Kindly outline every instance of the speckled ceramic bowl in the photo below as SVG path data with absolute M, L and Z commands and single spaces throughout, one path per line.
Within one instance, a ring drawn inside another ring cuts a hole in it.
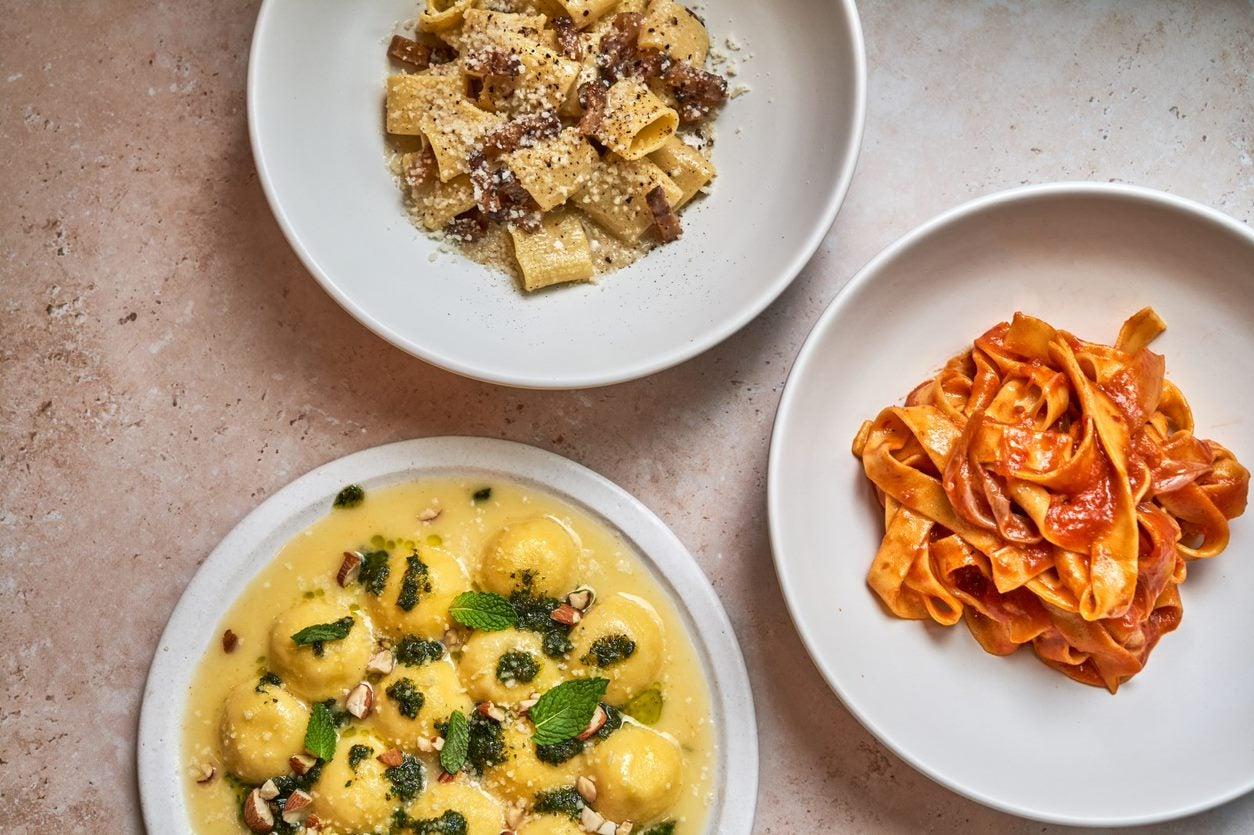
M 961 626 L 949 629 L 893 618 L 884 611 L 864 580 L 883 535 L 883 514 L 850 445 L 862 422 L 895 402 L 988 328 L 1022 310 L 1087 339 L 1112 342 L 1125 318 L 1146 305 L 1155 307 L 1168 329 L 1151 347 L 1165 357 L 1167 375 L 1189 398 L 1201 437 L 1215 438 L 1248 466 L 1254 461 L 1254 389 L 1249 380 L 1249 358 L 1254 352 L 1254 233 L 1247 226 L 1194 202 L 1146 189 L 1102 183 L 1060 183 L 1001 192 L 957 207 L 911 232 L 882 252 L 855 276 L 814 326 L 791 373 L 774 426 L 768 480 L 771 539 L 782 589 L 800 634 L 820 671 L 853 714 L 898 755 L 934 779 L 975 800 L 1018 815 L 1072 825 L 1127 825 L 1153 822 L 1202 811 L 1254 788 L 1254 678 L 1248 662 L 1254 649 L 1254 611 L 1248 603 L 1254 580 L 1254 515 L 1233 520 L 1227 552 L 1192 564 L 1182 591 L 1184 622 L 1157 646 L 1145 669 L 1115 694 L 1075 683 L 1040 663 L 1025 649 L 1005 659 L 988 655 Z
M 830 228 L 852 176 L 862 133 L 865 84 L 863 41 L 854 0 L 718 0 L 703 7 L 715 42 L 740 42 L 734 86 L 745 85 L 750 92 L 733 99 L 719 118 L 714 160 L 720 172 L 712 194 L 683 212 L 684 238 L 595 284 L 564 286 L 525 297 L 513 280 L 454 254 L 439 254 L 436 243 L 409 224 L 399 190 L 386 166 L 382 112 L 387 43 L 395 22 L 414 16 L 421 1 L 265 0 L 254 33 L 248 79 L 248 111 L 252 147 L 262 184 L 278 222 L 309 271 L 347 311 L 384 339 L 424 360 L 463 375 L 502 384 L 538 388 L 572 388 L 604 385 L 638 378 L 682 362 L 720 342 L 753 319 L 796 277 Z
M 709 683 L 718 750 L 715 798 L 710 804 L 709 833 L 751 835 L 758 781 L 756 720 L 747 672 L 733 629 L 714 591 L 690 553 L 658 517 L 622 489 L 592 471 L 561 456 L 521 444 L 486 438 L 447 437 L 406 441 L 366 450 L 324 465 L 292 482 L 256 508 L 221 542 L 196 573 L 179 602 L 161 638 L 148 677 L 140 720 L 138 750 L 139 785 L 145 824 L 152 833 L 188 832 L 189 812 L 184 796 L 185 765 L 181 749 L 187 696 L 197 664 L 218 636 L 213 630 L 235 600 L 288 540 L 324 515 L 337 491 L 346 483 L 359 483 L 369 489 L 431 476 L 476 473 L 532 484 L 592 514 L 634 546 L 664 592 L 669 594 L 694 643 Z

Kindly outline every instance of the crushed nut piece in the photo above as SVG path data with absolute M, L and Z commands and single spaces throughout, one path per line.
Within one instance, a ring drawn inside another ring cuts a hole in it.
M 395 669 L 396 663 L 394 654 L 389 650 L 384 649 L 373 655 L 367 665 L 366 670 L 368 674 L 388 675 Z
M 350 691 L 347 697 L 345 705 L 348 712 L 356 718 L 363 719 L 372 712 L 374 705 L 374 693 L 373 688 L 368 682 L 361 682 Z
M 598 705 L 586 729 L 577 736 L 578 741 L 586 741 L 596 734 L 605 725 L 608 720 L 608 715 L 603 706 Z
M 275 822 L 273 814 L 266 799 L 261 796 L 261 789 L 254 789 L 248 794 L 243 807 L 243 817 L 246 825 L 253 833 L 268 833 L 273 830 Z
M 490 702 L 481 702 L 476 708 L 480 715 L 493 720 L 498 723 L 504 722 L 507 717 L 506 711 L 501 707 Z
M 342 561 L 336 577 L 338 584 L 342 587 L 346 587 L 357 580 L 362 562 L 362 556 L 355 552 L 348 551 L 344 552 Z
M 585 776 L 581 776 L 576 780 L 575 789 L 587 804 L 594 804 L 597 798 L 597 791 L 595 783 L 592 778 Z
M 551 620 L 564 625 L 571 626 L 579 623 L 582 618 L 582 614 L 579 610 L 567 603 L 563 603 L 553 610 L 550 616 Z
M 318 761 L 316 757 L 303 753 L 293 754 L 289 759 L 289 767 L 293 773 L 299 776 L 303 776 L 309 773 L 316 765 Z
M 300 824 L 308 816 L 312 802 L 312 796 L 303 790 L 297 789 L 291 793 L 283 807 L 282 820 L 291 825 Z
M 404 760 L 403 752 L 398 748 L 391 748 L 376 757 L 379 762 L 390 768 L 400 766 Z
M 222 648 L 225 653 L 231 653 L 239 646 L 239 639 L 238 635 L 228 628 L 222 635 Z
M 588 806 L 585 806 L 582 810 L 580 816 L 580 825 L 583 831 L 589 833 L 593 833 L 598 832 L 601 826 L 606 822 L 605 818 Z

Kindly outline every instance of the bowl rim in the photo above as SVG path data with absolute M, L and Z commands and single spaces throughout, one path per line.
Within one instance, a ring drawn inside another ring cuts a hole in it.
M 343 483 L 393 485 L 436 474 L 485 473 L 533 485 L 597 518 L 637 549 L 644 564 L 683 620 L 706 676 L 715 723 L 717 780 L 710 810 L 709 831 L 751 835 L 757 798 L 759 767 L 756 715 L 749 677 L 735 632 L 714 588 L 690 552 L 662 520 L 626 490 L 592 470 L 555 453 L 513 441 L 471 436 L 438 436 L 384 444 L 344 456 L 313 469 L 278 490 L 239 521 L 196 570 L 173 609 L 154 652 L 145 683 L 138 724 L 136 753 L 141 811 L 148 829 L 159 831 L 185 831 L 189 820 L 182 767 L 182 732 L 188 692 L 171 692 L 171 680 L 191 677 L 182 657 L 198 658 L 214 640 L 213 627 L 241 592 L 233 578 L 252 552 L 267 546 L 267 540 L 315 507 L 321 516 Z M 250 568 L 245 587 L 271 562 L 273 555 Z M 231 595 L 225 606 L 220 603 L 224 584 Z M 215 619 L 207 628 L 204 617 Z
M 817 352 L 821 334 L 829 330 L 864 286 L 875 280 L 883 268 L 903 254 L 954 225 L 979 214 L 1019 204 L 1061 198 L 1112 199 L 1161 208 L 1201 220 L 1242 239 L 1254 250 L 1254 230 L 1229 215 L 1190 199 L 1134 184 L 1087 181 L 1061 181 L 1015 187 L 978 197 L 944 211 L 905 233 L 874 256 L 840 289 L 808 333 L 791 366 L 773 423 L 768 458 L 767 487 L 768 532 L 774 566 L 789 615 L 814 665 L 849 713 L 873 736 L 907 764 L 951 791 L 994 809 L 1028 819 L 1060 825 L 1103 827 L 1144 825 L 1177 819 L 1212 809 L 1254 790 L 1254 773 L 1236 788 L 1184 807 L 1150 814 L 1100 818 L 1053 814 L 1002 801 L 954 779 L 922 762 L 904 745 L 856 708 L 846 695 L 839 675 L 822 657 L 819 640 L 806 626 L 799 612 L 800 590 L 793 585 L 786 567 L 787 557 L 782 553 L 783 531 L 780 525 L 784 485 L 780 451 L 783 447 L 804 377 Z
M 701 337 L 675 346 L 635 365 L 593 373 L 537 376 L 486 371 L 413 341 L 374 318 L 347 293 L 340 289 L 323 269 L 288 216 L 273 181 L 259 132 L 258 97 L 260 57 L 274 7 L 288 0 L 263 0 L 252 35 L 246 81 L 246 108 L 252 157 L 268 204 L 289 245 L 304 266 L 327 293 L 358 322 L 394 346 L 432 365 L 471 379 L 518 388 L 544 390 L 565 390 L 607 386 L 639 379 L 676 366 L 720 344 L 756 318 L 787 289 L 807 265 L 831 229 L 849 189 L 861 151 L 866 115 L 866 51 L 856 0 L 830 0 L 842 9 L 848 22 L 853 59 L 853 90 L 854 120 L 848 140 L 849 153 L 828 192 L 826 202 L 805 242 L 772 281 L 764 285 L 756 298 L 734 316 L 707 330 Z

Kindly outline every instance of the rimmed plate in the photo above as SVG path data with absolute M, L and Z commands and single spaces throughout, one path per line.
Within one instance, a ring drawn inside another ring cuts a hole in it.
M 190 830 L 183 786 L 182 729 L 186 700 L 196 665 L 216 636 L 209 631 L 223 617 L 230 605 L 290 538 L 324 515 L 338 489 L 348 483 L 360 483 L 368 489 L 435 475 L 481 473 L 536 486 L 600 518 L 636 548 L 674 602 L 693 640 L 709 681 L 719 748 L 717 792 L 711 804 L 710 833 L 752 833 L 758 774 L 756 723 L 748 676 L 732 627 L 714 591 L 688 551 L 658 517 L 622 489 L 592 471 L 558 455 L 521 444 L 487 438 L 445 437 L 406 441 L 369 449 L 321 466 L 278 491 L 241 521 L 208 557 L 188 585 L 163 634 L 149 672 L 139 726 L 138 757 L 140 795 L 146 827 L 152 832 L 180 832 Z
M 254 32 L 248 78 L 249 128 L 254 157 L 270 206 L 295 252 L 328 293 L 360 322 L 395 345 L 435 365 L 477 379 L 521 387 L 570 388 L 604 385 L 642 377 L 686 360 L 725 339 L 761 312 L 798 274 L 830 228 L 853 173 L 863 125 L 866 62 L 854 0 L 797 0 L 787 3 L 722 0 L 705 8 L 713 38 L 740 68 L 732 83 L 750 91 L 732 100 L 719 120 L 714 160 L 720 172 L 713 194 L 683 212 L 684 238 L 594 285 L 562 287 L 524 297 L 513 281 L 452 254 L 439 254 L 437 244 L 412 227 L 385 161 L 382 109 L 387 42 L 396 21 L 414 17 L 422 0 L 346 3 L 339 0 L 265 0 Z
M 1154 305 L 1169 327 L 1153 348 L 1166 356 L 1167 374 L 1191 400 L 1201 436 L 1219 439 L 1248 464 L 1254 460 L 1254 390 L 1247 370 L 1254 351 L 1254 233 L 1230 218 L 1186 200 L 1134 187 L 1079 183 L 1017 189 L 965 204 L 911 232 L 869 262 L 824 313 L 799 354 L 781 402 L 773 433 L 768 482 L 771 537 L 779 579 L 797 628 L 822 674 L 855 716 L 898 755 L 935 780 L 982 803 L 1022 816 L 1066 824 L 1109 825 L 1153 822 L 1197 812 L 1238 796 L 1254 786 L 1254 675 L 1248 662 L 1254 652 L 1254 518 L 1237 519 L 1228 551 L 1213 561 L 1192 565 L 1182 593 L 1185 615 L 1180 630 L 1163 638 L 1143 672 L 1114 695 L 1075 684 L 1021 651 L 1007 660 L 985 654 L 961 626 L 947 630 L 889 617 L 865 584 L 866 571 L 883 535 L 882 516 L 849 445 L 861 422 L 903 396 L 983 331 L 1021 309 L 1086 338 L 1112 342 L 1124 317 L 1144 306 Z

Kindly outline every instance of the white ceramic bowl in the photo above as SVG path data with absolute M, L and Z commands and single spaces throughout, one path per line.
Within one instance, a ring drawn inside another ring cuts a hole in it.
M 237 597 L 289 539 L 326 514 L 335 493 L 346 483 L 359 483 L 369 489 L 426 477 L 476 472 L 536 486 L 600 518 L 637 549 L 663 589 L 669 593 L 694 642 L 709 682 L 718 747 L 716 793 L 710 805 L 709 832 L 751 835 L 758 781 L 756 722 L 748 677 L 733 629 L 713 589 L 686 548 L 657 516 L 621 488 L 590 470 L 560 456 L 522 444 L 486 438 L 446 437 L 401 442 L 369 449 L 321 466 L 281 489 L 242 520 L 200 567 L 177 605 L 162 636 L 149 673 L 140 719 L 138 749 L 139 784 L 144 818 L 149 832 L 169 833 L 190 831 L 183 783 L 182 728 L 187 696 L 197 663 L 217 638 L 214 628 Z
M 1186 815 L 1221 803 L 1254 788 L 1254 606 L 1254 512 L 1233 522 L 1230 548 L 1212 562 L 1193 564 L 1181 592 L 1185 614 L 1179 630 L 1162 638 L 1144 671 L 1114 695 L 1074 683 L 1040 663 L 1026 649 L 1007 659 L 986 655 L 962 626 L 944 629 L 890 617 L 865 585 L 865 575 L 883 534 L 882 514 L 849 445 L 861 422 L 896 402 L 990 326 L 1022 309 L 1088 339 L 1112 342 L 1123 319 L 1146 304 L 1156 307 L 1169 329 L 1153 346 L 1193 406 L 1200 436 L 1218 439 L 1248 465 L 1254 463 L 1254 390 L 1249 373 L 1254 349 L 1254 235 L 1247 226 L 1194 203 L 1148 190 L 1102 184 L 1063 184 L 1014 190 L 968 203 L 918 228 L 877 256 L 844 289 L 819 321 L 801 351 L 783 396 L 773 433 L 768 482 L 771 537 L 780 581 L 796 625 L 818 667 L 851 712 L 886 745 L 925 774 L 968 797 L 1011 813 L 1053 822 L 1096 825 L 1145 823 Z
M 717 43 L 732 35 L 742 43 L 734 85 L 747 84 L 752 91 L 731 101 L 720 118 L 714 160 L 720 172 L 713 194 L 683 212 L 684 238 L 594 285 L 560 287 L 525 297 L 513 281 L 453 254 L 438 254 L 436 245 L 410 224 L 386 164 L 382 116 L 387 43 L 396 21 L 415 16 L 421 0 L 378 0 L 366 4 L 338 0 L 264 0 L 254 34 L 248 77 L 249 132 L 259 176 L 277 220 L 303 263 L 334 299 L 371 330 L 413 355 L 459 374 L 498 383 L 535 388 L 574 388 L 609 384 L 641 377 L 688 359 L 733 334 L 773 301 L 802 269 L 830 227 L 852 176 L 863 127 L 865 72 L 861 31 L 853 0 L 715 0 L 705 10 Z

